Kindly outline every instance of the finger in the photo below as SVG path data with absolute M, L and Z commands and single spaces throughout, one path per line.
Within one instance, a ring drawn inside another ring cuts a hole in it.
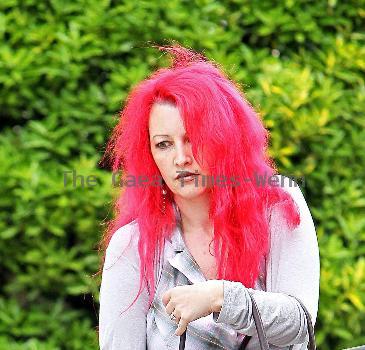
M 176 328 L 175 335 L 180 336 L 184 333 L 187 327 L 188 322 L 187 322 L 182 318 L 180 318 L 177 329 Z
M 171 314 L 174 310 L 175 309 L 175 305 L 170 301 L 170 303 L 169 301 L 165 308 L 166 313 L 169 315 L 171 315 Z
M 179 312 L 175 309 L 172 313 L 175 317 L 175 319 L 173 321 L 177 324 L 179 324 L 181 317 Z
M 171 289 L 167 291 L 163 294 L 162 299 L 163 304 L 166 306 L 169 301 L 171 297 Z

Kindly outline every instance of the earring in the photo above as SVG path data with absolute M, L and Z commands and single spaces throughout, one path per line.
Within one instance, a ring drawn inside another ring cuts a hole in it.
M 165 214 L 166 208 L 166 196 L 167 192 L 165 188 L 162 188 L 162 198 L 163 196 L 162 201 L 162 210 L 163 214 Z

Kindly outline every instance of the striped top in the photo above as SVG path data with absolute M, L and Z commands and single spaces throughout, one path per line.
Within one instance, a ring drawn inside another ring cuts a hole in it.
M 138 225 L 135 220 L 115 232 L 107 249 L 100 290 L 99 335 L 100 350 L 114 350 L 118 349 L 135 350 L 154 350 L 179 349 L 179 337 L 174 334 L 177 324 L 168 317 L 161 299 L 164 292 L 176 286 L 199 283 L 206 280 L 195 260 L 185 245 L 179 223 L 175 228 L 170 239 L 165 241 L 164 252 L 153 304 L 148 309 L 148 293 L 145 289 L 135 304 L 124 314 L 119 313 L 131 304 L 139 288 Z M 271 349 L 305 350 L 307 346 L 308 340 L 306 318 L 298 302 L 285 294 L 290 294 L 299 298 L 307 307 L 314 325 L 317 317 L 319 290 L 319 252 L 315 229 L 311 215 L 300 188 L 284 186 L 298 204 L 302 223 L 291 233 L 283 224 L 283 219 L 278 211 L 273 210 L 270 225 L 270 250 L 268 256 L 261 261 L 260 274 L 252 291 L 259 310 Z M 246 287 L 239 282 L 224 280 L 224 294 L 223 303 L 220 313 L 214 313 L 189 323 L 187 330 L 186 350 L 201 349 L 238 349 L 246 334 L 252 336 L 246 350 L 260 349 L 252 313 L 252 304 Z

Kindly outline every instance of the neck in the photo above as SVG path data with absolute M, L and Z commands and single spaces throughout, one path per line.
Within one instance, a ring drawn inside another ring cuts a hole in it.
M 213 236 L 213 224 L 209 218 L 209 208 L 210 198 L 207 196 L 202 196 L 193 199 L 175 198 L 175 202 L 180 212 L 181 219 L 182 223 L 182 229 L 185 235 L 199 235 L 204 234 L 208 236 Z

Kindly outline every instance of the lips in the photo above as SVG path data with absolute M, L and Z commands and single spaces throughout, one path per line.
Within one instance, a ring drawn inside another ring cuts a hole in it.
M 176 179 L 180 179 L 180 178 L 193 175 L 193 176 L 198 175 L 199 175 L 198 173 L 194 173 L 187 171 L 181 171 L 183 172 L 179 172 L 179 174 L 174 178 Z

